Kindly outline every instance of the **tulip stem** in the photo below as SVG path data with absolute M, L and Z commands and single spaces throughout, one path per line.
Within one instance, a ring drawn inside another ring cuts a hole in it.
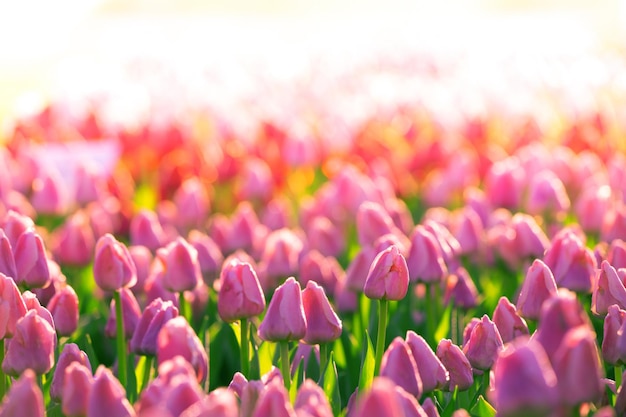
M 380 367 L 382 360 L 383 353 L 385 349 L 386 328 L 387 324 L 388 301 L 383 298 L 379 300 L 379 314 L 378 327 L 376 347 L 375 368 L 374 375 L 377 376 L 379 375 Z
M 323 386 L 324 378 L 327 365 L 328 361 L 328 343 L 321 343 L 319 344 L 320 352 L 320 379 L 319 377 L 320 386 Z
M 148 384 L 151 374 L 154 359 L 153 356 L 145 356 L 144 359 L 144 365 L 142 381 L 140 390 L 140 394 L 142 392 Z
M 436 318 L 436 305 L 437 301 L 435 294 L 435 290 L 436 284 L 428 283 L 427 286 L 426 297 L 427 309 L 426 316 L 427 330 L 427 334 L 432 346 L 437 346 L 437 341 L 435 340 Z
M 240 351 L 241 357 L 241 372 L 247 379 L 249 376 L 249 323 L 247 318 L 242 318 L 240 322 L 241 341 L 241 347 Z
M 182 292 L 179 292 L 179 309 L 181 316 L 183 316 L 187 321 L 191 326 L 191 319 L 189 315 L 188 306 L 184 295 L 184 291 L 180 291 Z
M 280 348 L 281 368 L 283 378 L 286 389 L 289 390 L 291 385 L 290 369 L 289 356 L 289 342 L 285 340 L 286 341 L 280 341 L 279 344 Z
M 0 367 L 0 400 L 4 397 L 6 390 L 6 376 Z M 0 339 L 0 365 L 4 360 L 4 353 L 5 344 L 4 339 Z
M 123 387 L 127 387 L 127 356 L 125 335 L 124 328 L 121 295 L 121 290 L 117 290 L 114 292 L 114 296 L 116 311 L 117 348 L 118 362 L 118 378 Z
M 622 374 L 623 370 L 621 365 L 616 365 L 614 369 L 615 388 L 617 393 L 617 391 L 621 385 L 622 381 Z

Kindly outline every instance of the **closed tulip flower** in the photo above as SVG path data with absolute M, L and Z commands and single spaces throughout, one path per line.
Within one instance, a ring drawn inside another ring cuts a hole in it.
M 75 343 L 68 343 L 63 346 L 63 349 L 58 359 L 53 376 L 50 388 L 50 394 L 51 398 L 58 401 L 62 398 L 64 390 L 65 372 L 71 363 L 78 363 L 87 368 L 90 374 L 92 370 L 87 354 L 81 350 Z
M 191 291 L 202 281 L 202 277 L 197 250 L 184 239 L 180 237 L 165 247 L 158 250 L 157 255 L 163 265 L 163 285 L 168 291 L 175 292 Z
M 87 415 L 90 394 L 94 380 L 92 374 L 91 367 L 87 367 L 79 362 L 70 362 L 67 367 L 63 369 L 63 379 L 61 399 L 61 407 L 64 415 L 68 417 L 82 417 Z
M 90 263 L 96 243 L 92 228 L 89 223 L 89 219 L 87 215 L 84 211 L 77 211 L 65 220 L 64 224 L 53 232 L 52 240 L 53 244 L 52 251 L 56 260 L 60 263 L 66 265 L 77 265 L 82 266 Z
M 71 336 L 78 327 L 79 311 L 79 302 L 77 294 L 70 285 L 64 285 L 52 298 L 48 304 L 48 309 L 52 315 L 57 333 L 61 336 Z
M 178 316 L 178 310 L 171 301 L 164 301 L 159 297 L 150 303 L 144 310 L 141 316 L 130 341 L 130 350 L 137 354 L 151 356 L 155 356 L 157 351 L 157 338 L 161 329 L 166 322 Z
M 4 339 L 6 337 L 12 337 L 15 331 L 17 321 L 26 314 L 27 309 L 23 299 L 13 279 L 1 273 L 0 274 L 0 310 L 4 319 L 0 322 L 0 339 Z
M 96 372 L 89 397 L 87 411 L 88 417 L 108 417 L 112 416 L 121 417 L 135 417 L 136 413 L 126 398 L 126 394 L 124 388 L 120 383 L 113 375 L 110 370 L 102 365 L 100 365 Z
M 0 273 L 12 278 L 15 278 L 17 275 L 16 267 L 13 253 L 12 246 L 9 239 L 2 228 L 0 228 Z
M 358 293 L 362 293 L 364 288 L 365 281 L 367 278 L 369 269 L 377 254 L 376 250 L 371 246 L 367 245 L 362 247 L 357 253 L 348 266 L 346 270 L 346 285 L 349 290 Z
M 142 246 L 147 247 L 150 251 L 154 252 L 163 245 L 166 238 L 166 234 L 164 231 L 156 213 L 150 210 L 142 209 L 134 215 L 130 223 L 130 228 L 129 232 L 130 236 L 130 241 L 133 246 Z
M 334 311 L 327 298 L 324 289 L 313 281 L 309 281 L 306 287 L 302 292 L 302 302 L 307 324 L 305 335 L 303 341 L 309 344 L 316 344 L 327 343 L 335 340 L 341 336 L 342 330 L 342 322 Z
M 408 331 L 405 339 L 417 366 L 417 370 L 422 381 L 423 391 L 427 393 L 436 389 L 440 389 L 446 386 L 449 382 L 449 373 L 430 347 L 425 340 L 425 339 L 413 331 Z
M 298 390 L 294 406 L 296 414 L 306 413 L 305 415 L 312 417 L 332 417 L 333 415 L 329 402 L 324 392 L 318 384 L 308 378 L 303 383 Z
M 215 279 L 219 277 L 219 274 L 223 266 L 224 258 L 221 250 L 211 237 L 206 234 L 193 229 L 189 234 L 188 239 L 189 243 L 198 251 L 198 260 L 204 282 L 207 286 L 212 286 Z
M 380 371 L 380 376 L 389 378 L 396 384 L 412 395 L 417 398 L 421 396 L 423 388 L 421 379 L 417 369 L 417 365 L 409 347 L 402 338 L 396 337 L 391 343 L 383 355 Z
M 267 416 L 280 417 L 296 417 L 296 413 L 289 400 L 288 394 L 284 386 L 278 383 L 271 383 L 261 393 L 254 410 L 252 417 L 263 417 Z
M 413 282 L 418 281 L 430 283 L 431 282 L 440 282 L 447 275 L 448 271 L 441 251 L 441 247 L 437 240 L 436 236 L 431 233 L 423 225 L 417 225 L 411 236 L 411 246 L 406 260 L 409 271 L 410 279 Z
M 439 413 L 437 407 L 437 406 L 433 401 L 431 397 L 427 397 L 424 401 L 422 405 L 422 408 L 427 417 L 439 417 Z
M 195 371 L 197 379 L 202 384 L 207 377 L 208 367 L 208 359 L 207 354 L 200 340 L 183 316 L 178 316 L 166 322 L 163 326 L 158 335 L 157 342 L 157 363 L 160 364 L 179 355 L 189 362 Z
M 23 285 L 30 288 L 38 288 L 45 287 L 50 281 L 50 274 L 48 268 L 47 258 L 42 238 L 36 233 L 34 229 L 28 229 L 21 234 L 13 250 L 17 275 L 15 278 L 17 285 Z
M 217 305 L 218 313 L 222 319 L 227 322 L 231 322 L 245 318 L 255 317 L 261 314 L 265 308 L 265 298 L 255 271 L 249 263 L 245 263 L 238 260 L 233 260 L 224 265 L 220 277 L 220 288 Z
M 34 228 L 35 224 L 31 218 L 23 214 L 21 214 L 13 210 L 9 210 L 4 217 L 1 226 L 3 230 L 10 242 L 12 247 L 15 247 L 20 236 L 23 232 L 29 229 Z
M 578 292 L 588 293 L 592 291 L 596 267 L 597 269 L 595 258 L 592 251 L 586 247 L 584 243 L 578 235 L 571 230 L 564 229 L 552 239 L 552 244 L 547 250 L 544 256 L 543 261 L 553 272 L 557 285 Z
M 531 319 L 535 319 L 539 318 L 542 306 L 545 300 L 551 297 L 557 293 L 557 286 L 551 270 L 543 261 L 536 259 L 528 270 L 517 301 L 517 308 L 522 316 Z
M 106 234 L 97 241 L 93 268 L 94 278 L 96 283 L 102 290 L 109 291 L 115 291 L 124 287 L 132 287 L 136 282 L 136 268 L 131 256 L 126 246 L 122 243 L 118 241 L 110 234 Z
M 217 388 L 209 393 L 209 394 L 199 401 L 186 409 L 180 415 L 180 417 L 239 417 L 239 406 L 236 397 L 229 389 L 221 388 Z
M 43 395 L 37 383 L 35 373 L 31 370 L 27 369 L 11 387 L 9 391 L 6 395 L 0 408 L 0 417 L 15 417 L 19 416 L 38 417 L 45 417 L 45 409 Z
M 53 367 L 55 354 L 56 336 L 55 331 L 51 324 L 43 318 L 39 316 L 35 310 L 30 310 L 26 315 L 17 322 L 14 335 L 8 342 L 5 356 L 2 366 L 3 371 L 8 374 L 16 376 L 21 374 L 25 369 L 31 369 L 39 375 L 45 374 Z
M 524 319 L 517 314 L 516 307 L 504 296 L 499 299 L 499 301 L 493 313 L 493 320 L 504 343 L 507 343 L 522 335 L 528 335 L 529 333 L 528 327 Z
M 493 364 L 498 354 L 503 349 L 503 342 L 497 327 L 493 321 L 491 321 L 487 315 L 483 315 L 481 321 L 476 324 L 472 331 L 468 341 L 463 348 L 465 355 L 474 368 L 482 370 L 488 370 Z
M 622 352 L 619 348 L 622 344 L 617 343 L 626 336 L 619 332 L 623 325 L 626 319 L 626 310 L 620 309 L 618 305 L 613 305 L 608 308 L 607 316 L 605 316 L 603 328 L 602 355 L 605 362 L 614 365 L 620 364 L 626 361 L 626 352 Z M 624 347 L 626 347 L 626 343 L 623 343 Z
M 260 338 L 267 341 L 288 341 L 299 340 L 305 336 L 307 323 L 302 302 L 301 288 L 298 282 L 292 276 L 276 289 L 268 307 L 266 314 L 258 329 L 258 333 Z
M 467 270 L 462 267 L 458 267 L 454 272 L 447 276 L 443 302 L 447 305 L 451 300 L 455 306 L 465 309 L 469 309 L 475 307 L 478 303 L 478 291 L 474 283 Z
M 396 246 L 392 246 L 378 254 L 372 263 L 366 279 L 363 292 L 366 296 L 373 299 L 400 300 L 404 298 L 407 294 L 409 281 L 408 270 L 405 258 L 401 254 Z
M 459 391 L 467 390 L 473 383 L 473 377 L 472 366 L 468 359 L 460 348 L 447 339 L 442 339 L 437 346 L 436 354 L 449 373 L 449 381 L 448 390 L 453 391 L 457 386 Z
M 358 401 L 356 408 L 352 416 L 357 417 L 376 417 L 380 416 L 393 417 L 405 417 L 404 409 L 400 400 L 395 393 L 395 384 L 387 378 L 381 377 L 376 377 L 368 391 L 362 394 Z
M 603 261 L 598 272 L 592 295 L 592 300 L 591 309 L 594 314 L 603 315 L 607 313 L 609 306 L 616 304 L 621 308 L 626 308 L 626 289 L 623 282 L 620 279 L 614 267 L 610 265 L 607 261 Z

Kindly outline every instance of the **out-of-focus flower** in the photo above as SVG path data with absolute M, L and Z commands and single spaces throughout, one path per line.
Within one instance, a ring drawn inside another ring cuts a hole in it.
M 612 211 L 614 206 L 611 189 L 610 185 L 604 185 L 599 187 L 587 187 L 583 189 L 581 193 L 577 198 L 575 202 L 574 209 L 578 222 L 584 231 L 590 233 L 600 233 L 606 214 Z
M 259 272 L 264 277 L 261 281 L 262 287 L 267 291 L 275 288 L 281 279 L 297 274 L 299 266 L 299 258 L 303 249 L 303 242 L 296 233 L 289 229 L 280 229 L 269 233 L 266 239 L 265 246 L 259 264 Z
M 423 389 L 422 381 L 414 358 L 408 345 L 402 338 L 396 337 L 388 347 L 383 356 L 380 371 L 380 376 L 388 378 L 412 395 L 417 398 L 421 396 Z
M 126 288 L 122 288 L 120 291 L 120 297 L 122 305 L 123 323 L 124 333 L 126 338 L 129 339 L 133 336 L 141 315 L 141 309 L 138 302 L 130 289 Z M 114 338 L 117 336 L 116 324 L 117 320 L 116 313 L 115 299 L 112 299 L 110 303 L 110 310 L 109 317 L 105 326 L 104 332 L 107 337 Z
M 90 393 L 88 397 L 87 415 L 91 417 L 108 417 L 113 415 L 121 417 L 133 417 L 137 415 L 126 397 L 125 389 L 113 375 L 110 370 L 101 364 L 96 371 Z
M 54 322 L 54 326 L 59 336 L 71 336 L 78 327 L 79 311 L 79 302 L 77 294 L 70 285 L 65 285 L 63 288 L 59 289 L 48 303 L 47 307 L 53 318 Z
M 209 194 L 205 186 L 200 179 L 195 176 L 184 181 L 176 191 L 172 199 L 173 203 L 178 208 L 176 217 L 177 225 L 180 230 L 187 230 L 201 227 L 207 220 L 210 209 L 210 201 Z
M 497 327 L 493 321 L 491 321 L 487 315 L 483 315 L 482 319 L 473 328 L 468 341 L 463 348 L 463 352 L 473 367 L 480 370 L 488 370 L 493 364 L 498 354 L 503 349 L 503 342 Z
M 549 298 L 557 293 L 557 288 L 555 280 L 551 270 L 543 261 L 536 259 L 527 271 L 526 276 L 519 294 L 517 304 L 517 308 L 523 317 L 531 319 L 536 319 L 539 317 L 543 303 Z
M 17 381 L 13 383 L 9 391 L 4 399 L 0 408 L 0 417 L 14 417 L 18 416 L 41 417 L 45 417 L 45 408 L 43 395 L 37 383 L 35 374 L 31 369 L 25 370 Z
M 9 241 L 12 247 L 15 247 L 20 236 L 25 231 L 35 227 L 34 221 L 29 217 L 12 210 L 9 210 L 3 218 L 1 226 Z
M 64 369 L 63 376 L 63 380 L 60 397 L 63 414 L 69 417 L 81 417 L 87 415 L 89 399 L 94 379 L 93 379 L 91 367 L 87 367 L 79 362 L 75 361 L 70 363 Z
M 610 211 L 606 213 L 600 235 L 602 241 L 610 242 L 616 239 L 626 237 L 626 203 L 620 202 Z
M 56 260 L 62 264 L 67 265 L 86 265 L 90 263 L 95 246 L 95 238 L 87 216 L 82 210 L 76 212 L 67 218 L 61 227 L 55 230 L 52 239 L 52 251 Z
M 313 281 L 322 287 L 329 296 L 334 296 L 339 281 L 343 280 L 345 274 L 336 258 L 330 256 L 326 257 L 316 250 L 310 250 L 300 259 L 299 276 L 299 280 L 304 287 L 309 281 Z
M 50 394 L 51 398 L 58 401 L 63 397 L 66 367 L 67 369 L 71 363 L 78 363 L 87 368 L 91 374 L 92 369 L 87 354 L 81 350 L 75 343 L 68 343 L 63 346 L 63 349 L 57 361 L 50 388 Z
M 503 342 L 506 343 L 510 342 L 520 336 L 529 334 L 529 329 L 524 319 L 517 314 L 516 307 L 503 295 L 499 300 L 493 314 L 493 321 L 497 327 Z
M 607 313 L 609 306 L 616 304 L 621 308 L 626 308 L 626 289 L 623 282 L 620 279 L 614 267 L 610 265 L 607 261 L 603 261 L 600 269 L 597 274 L 593 291 L 592 296 L 591 310 L 594 314 L 603 315 Z
M 552 239 L 552 243 L 545 253 L 543 260 L 548 267 L 552 270 L 556 282 L 559 287 L 567 288 L 573 291 L 587 293 L 592 291 L 593 283 L 595 276 L 596 265 L 595 258 L 592 251 L 585 247 L 584 243 L 574 231 L 564 229 Z
M 290 201 L 287 198 L 278 196 L 270 201 L 264 206 L 260 215 L 260 221 L 270 230 L 277 230 L 283 228 L 289 227 L 291 223 L 292 213 Z
M 569 209 L 570 205 L 570 201 L 562 181 L 551 171 L 545 170 L 533 175 L 528 187 L 528 198 L 526 206 L 529 213 L 535 215 L 547 215 L 558 219 L 564 216 Z
M 306 233 L 309 250 L 316 250 L 325 256 L 331 256 L 335 257 L 340 255 L 344 251 L 346 246 L 345 237 L 340 228 L 329 220 L 327 217 L 321 216 L 316 216 L 311 222 L 306 229 Z
M 409 276 L 406 261 L 396 246 L 392 246 L 379 253 L 373 261 L 366 279 L 363 290 L 364 294 L 368 297 L 374 299 L 401 300 L 406 296 L 408 290 Z
M 19 237 L 16 244 L 13 248 L 13 252 L 17 275 L 15 278 L 17 284 L 26 286 L 30 288 L 38 288 L 48 286 L 50 279 L 50 274 L 48 268 L 47 257 L 44 246 L 43 240 L 39 234 L 33 229 L 27 229 Z
M 0 273 L 12 278 L 15 278 L 17 275 L 16 267 L 11 243 L 2 228 L 0 228 Z
M 296 413 L 289 400 L 288 394 L 283 384 L 273 383 L 267 386 L 261 393 L 256 404 L 252 417 L 263 417 L 267 416 L 286 417 L 296 417 Z
M 361 246 L 370 244 L 380 237 L 386 234 L 394 233 L 396 229 L 392 219 L 381 204 L 369 201 L 360 205 L 356 214 L 356 222 L 357 238 L 358 242 Z
M 2 368 L 5 373 L 15 376 L 20 375 L 25 369 L 32 369 L 36 374 L 41 375 L 45 374 L 53 367 L 55 359 L 56 338 L 56 334 L 52 325 L 42 317 L 38 315 L 36 310 L 29 310 L 26 315 L 17 321 L 14 334 L 12 338 L 5 341 L 7 345 L 5 358 L 2 364 Z
M 168 321 L 164 324 L 159 332 L 157 339 L 157 348 L 156 357 L 159 365 L 172 358 L 179 355 L 191 364 L 196 374 L 197 380 L 202 384 L 206 378 L 208 370 L 208 359 L 207 354 L 199 338 L 183 316 L 178 316 Z
M 210 287 L 218 276 L 223 265 L 224 257 L 218 245 L 206 234 L 193 229 L 189 234 L 188 239 L 189 243 L 198 251 L 198 260 L 204 282 Z
M 1 316 L 3 319 L 0 323 L 0 338 L 12 337 L 15 331 L 17 321 L 26 314 L 27 309 L 23 299 L 13 279 L 0 273 L 0 308 Z
M 144 310 L 141 316 L 130 341 L 130 349 L 135 353 L 143 355 L 155 356 L 157 351 L 157 338 L 160 331 L 164 324 L 171 319 L 178 316 L 178 310 L 171 301 L 163 301 L 160 297 L 150 303 Z
M 478 302 L 478 291 L 472 279 L 466 269 L 462 267 L 459 267 L 447 277 L 444 295 L 444 305 L 453 302 L 455 306 L 466 309 L 472 308 L 476 306 Z
M 342 328 L 342 323 L 330 304 L 323 288 L 313 281 L 309 281 L 302 293 L 302 302 L 306 320 L 306 332 L 303 341 L 309 344 L 316 344 L 327 343 L 335 340 L 341 336 Z
M 616 269 L 622 268 L 626 268 L 626 241 L 619 239 L 615 239 L 610 243 L 606 259 L 609 263 L 611 265 Z
M 626 347 L 626 343 L 619 343 L 624 336 L 623 334 L 618 333 L 624 324 L 626 317 L 626 310 L 620 309 L 618 305 L 613 305 L 608 307 L 607 315 L 605 316 L 603 328 L 602 353 L 604 361 L 610 364 L 615 365 L 626 361 L 626 352 L 622 352 L 620 348 L 621 346 Z
M 427 397 L 424 401 L 422 405 L 422 407 L 427 417 L 439 417 L 439 413 L 437 407 L 437 406 L 430 397 Z
M 30 200 L 32 205 L 39 214 L 58 215 L 65 214 L 72 203 L 72 199 L 68 189 L 58 172 L 52 169 L 45 169 L 33 180 L 32 187 L 32 194 Z
M 307 378 L 299 388 L 295 400 L 294 407 L 297 415 L 301 415 L 303 414 L 312 417 L 329 417 L 333 416 L 328 400 L 324 392 L 318 384 Z
M 448 272 L 441 251 L 441 247 L 434 235 L 421 225 L 417 225 L 410 236 L 411 246 L 406 260 L 411 281 L 434 282 L 439 282 L 444 279 Z
M 236 398 L 232 391 L 225 388 L 217 388 L 209 393 L 209 394 L 183 411 L 180 415 L 180 417 L 205 417 L 209 416 L 214 417 L 239 417 L 239 406 Z
M 155 212 L 147 209 L 141 209 L 135 214 L 131 220 L 129 233 L 130 235 L 130 242 L 132 246 L 143 246 L 154 252 L 164 244 L 165 238 L 165 233 L 159 220 Z
M 232 260 L 223 266 L 220 276 L 220 289 L 218 297 L 218 313 L 222 319 L 227 322 L 231 322 L 245 318 L 255 317 L 259 315 L 264 311 L 266 303 L 265 298 L 255 271 L 249 263 L 245 263 L 238 260 Z
M 516 157 L 510 157 L 493 164 L 487 174 L 485 181 L 485 189 L 489 202 L 495 207 L 502 207 L 510 209 L 515 209 L 519 208 L 521 196 L 523 195 L 522 191 L 525 180 L 525 173 L 519 161 Z
M 377 254 L 373 247 L 368 245 L 361 248 L 357 253 L 348 266 L 346 272 L 346 287 L 351 291 L 358 293 L 362 293 L 369 269 L 373 261 Z
M 146 247 L 141 245 L 131 246 L 128 249 L 136 269 L 136 273 L 137 279 L 135 285 L 131 288 L 136 295 L 144 292 L 144 286 L 149 276 L 153 260 L 153 256 L 150 250 Z
M 192 246 L 183 238 L 180 237 L 157 251 L 157 258 L 163 263 L 163 273 L 162 280 L 164 288 L 174 293 L 194 290 L 193 289 L 202 281 L 202 277 L 197 250 Z
M 93 271 L 96 284 L 102 289 L 106 291 L 114 291 L 124 287 L 132 287 L 136 282 L 136 268 L 131 256 L 126 246 L 122 243 L 116 240 L 114 236 L 110 234 L 106 234 L 99 239 L 96 245 Z
M 271 170 L 267 163 L 262 159 L 253 157 L 249 157 L 244 164 L 236 183 L 235 188 L 235 193 L 240 201 L 253 201 L 258 200 L 262 202 L 266 202 L 271 198 L 274 191 L 274 182 Z
M 258 333 L 260 338 L 267 341 L 299 340 L 305 336 L 307 323 L 302 301 L 301 289 L 299 283 L 291 276 L 280 286 L 276 290 L 270 302 L 263 320 L 259 326 Z
M 377 416 L 396 417 L 401 417 L 405 416 L 404 410 L 398 397 L 392 394 L 395 390 L 393 382 L 387 378 L 383 377 L 375 377 L 370 388 L 370 389 L 359 398 L 355 411 L 350 415 L 354 417 L 373 417 Z
M 473 383 L 473 379 L 472 366 L 462 350 L 448 339 L 442 339 L 437 346 L 436 353 L 437 356 L 449 373 L 449 384 L 447 388 L 448 390 L 453 391 L 457 386 L 459 391 L 467 390 Z

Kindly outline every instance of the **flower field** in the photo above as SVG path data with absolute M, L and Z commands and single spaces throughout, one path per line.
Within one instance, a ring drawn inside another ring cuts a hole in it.
M 619 52 L 564 54 L 527 63 L 514 54 L 488 58 L 489 70 L 467 57 L 402 51 L 365 58 L 310 60 L 297 72 L 279 74 L 257 63 L 185 73 L 158 61 L 130 61 L 122 81 L 72 97 L 60 97 L 13 116 L 0 136 L 0 248 L 0 417 L 31 416 L 258 417 L 481 416 L 626 416 L 626 391 L 623 387 L 626 340 L 626 58 Z

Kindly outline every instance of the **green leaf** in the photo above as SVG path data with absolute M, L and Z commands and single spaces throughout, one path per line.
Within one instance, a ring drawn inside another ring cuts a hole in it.
M 301 360 L 296 370 L 296 372 L 292 379 L 289 392 L 291 404 L 295 403 L 296 396 L 299 388 L 304 380 L 304 360 Z
M 482 395 L 480 395 L 477 400 L 474 406 L 471 408 L 470 412 L 472 416 L 481 417 L 495 417 L 497 411 L 486 401 Z
M 277 345 L 277 343 L 267 342 L 266 341 L 261 343 L 259 347 L 257 352 L 259 365 L 259 374 L 263 375 L 271 370 L 272 367 Z
M 360 394 L 367 390 L 371 385 L 374 377 L 375 363 L 375 355 L 373 346 L 368 332 L 366 331 L 364 336 L 364 340 L 363 344 L 366 348 L 363 354 L 361 365 L 361 371 L 359 379 L 358 389 Z
M 446 338 L 449 334 L 450 330 L 450 323 L 451 311 L 454 303 L 449 303 L 443 313 L 435 331 L 434 336 L 436 344 L 441 340 Z
M 327 366 L 324 374 L 323 389 L 330 402 L 333 415 L 338 415 L 341 409 L 341 400 L 338 381 L 337 370 L 333 352 L 331 352 Z

